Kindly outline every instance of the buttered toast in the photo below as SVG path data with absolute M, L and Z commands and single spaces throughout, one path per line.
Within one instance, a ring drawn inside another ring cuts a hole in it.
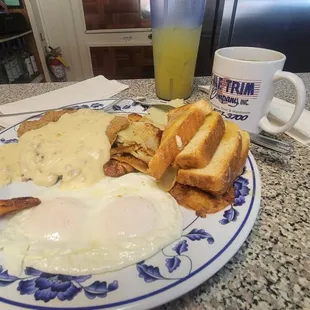
M 177 177 L 177 182 L 182 184 L 196 187 L 215 195 L 222 195 L 231 187 L 236 177 L 236 173 L 239 169 L 242 146 L 242 139 L 239 126 L 231 122 L 225 121 L 225 132 L 209 164 L 202 168 L 198 169 L 179 169 Z
M 178 202 L 181 205 L 196 211 L 196 214 L 201 217 L 206 217 L 207 214 L 211 214 L 223 209 L 234 201 L 234 188 L 232 185 L 223 195 L 217 196 L 211 195 L 206 192 L 196 187 L 176 183 L 170 191 L 170 193 Z M 233 180 L 235 180 L 238 176 L 242 174 L 248 154 L 250 138 L 247 132 L 242 131 L 240 132 L 242 139 L 242 146 L 237 168 L 236 169 L 233 174 Z
M 159 147 L 155 154 L 149 163 L 149 174 L 158 179 L 163 175 L 166 170 L 174 161 L 176 157 L 185 147 L 194 136 L 202 124 L 204 123 L 206 116 L 212 112 L 212 108 L 210 104 L 204 100 L 197 101 L 198 102 L 174 109 L 172 113 L 168 114 L 168 124 L 162 136 L 161 142 Z
M 198 168 L 202 168 L 206 166 L 210 161 L 218 146 L 224 134 L 225 130 L 225 125 L 223 120 L 219 113 L 213 112 L 206 116 L 204 123 L 196 134 L 184 149 L 181 153 L 178 154 L 175 160 L 175 166 L 182 169 Z
M 241 175 L 246 164 L 247 157 L 249 152 L 250 140 L 250 138 L 249 133 L 241 130 L 240 132 L 242 140 L 242 146 L 241 151 L 238 168 L 236 171 L 236 173 L 235 178 L 236 178 Z

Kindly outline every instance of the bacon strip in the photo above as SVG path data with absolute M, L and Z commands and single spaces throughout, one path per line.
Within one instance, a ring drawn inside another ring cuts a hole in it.
M 40 199 L 33 197 L 19 197 L 21 198 L 17 198 L 2 200 L 0 200 L 0 216 L 3 216 L 15 211 L 37 206 L 41 203 Z

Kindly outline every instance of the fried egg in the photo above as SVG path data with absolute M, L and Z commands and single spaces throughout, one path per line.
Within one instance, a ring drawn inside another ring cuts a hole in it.
M 80 275 L 97 274 L 120 269 L 148 258 L 181 236 L 183 220 L 181 210 L 173 197 L 159 189 L 154 179 L 148 176 L 140 174 L 128 174 L 119 178 L 106 178 L 92 187 L 76 190 L 65 191 L 56 187 L 38 192 L 36 196 L 43 202 L 38 206 L 13 215 L 7 222 L 2 230 L 0 237 L 0 246 L 3 250 L 5 264 L 12 274 L 18 274 L 26 267 L 32 267 L 45 272 L 72 275 Z

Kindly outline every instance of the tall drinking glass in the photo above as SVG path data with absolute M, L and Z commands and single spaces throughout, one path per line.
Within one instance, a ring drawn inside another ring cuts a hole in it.
M 188 98 L 191 94 L 199 44 L 206 0 L 150 0 L 151 10 L 152 32 L 155 73 L 156 93 L 159 98 L 167 100 Z

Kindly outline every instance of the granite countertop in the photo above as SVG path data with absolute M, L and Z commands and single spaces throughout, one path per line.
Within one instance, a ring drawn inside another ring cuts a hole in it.
M 294 145 L 294 151 L 290 156 L 280 155 L 252 144 L 251 149 L 260 170 L 262 182 L 262 198 L 260 214 L 250 235 L 235 256 L 219 272 L 206 282 L 182 297 L 156 310 L 168 310 L 238 309 L 310 309 L 310 203 L 310 149 L 298 143 L 287 135 L 283 134 L 278 137 Z M 0 105 L 57 89 L 73 83 L 47 83 L 45 84 L 32 84 L 0 86 Z M 123 82 L 130 85 L 130 89 L 120 93 L 124 97 L 145 96 L 149 98 L 155 97 L 154 80 L 129 80 Z M 285 82 L 281 82 L 277 85 L 276 96 L 294 103 L 295 94 L 292 86 Z M 300 74 L 308 90 L 307 108 L 310 109 L 310 74 Z M 206 95 L 195 88 L 194 92 L 189 102 Z M 210 78 L 196 78 L 195 85 L 206 83 Z

